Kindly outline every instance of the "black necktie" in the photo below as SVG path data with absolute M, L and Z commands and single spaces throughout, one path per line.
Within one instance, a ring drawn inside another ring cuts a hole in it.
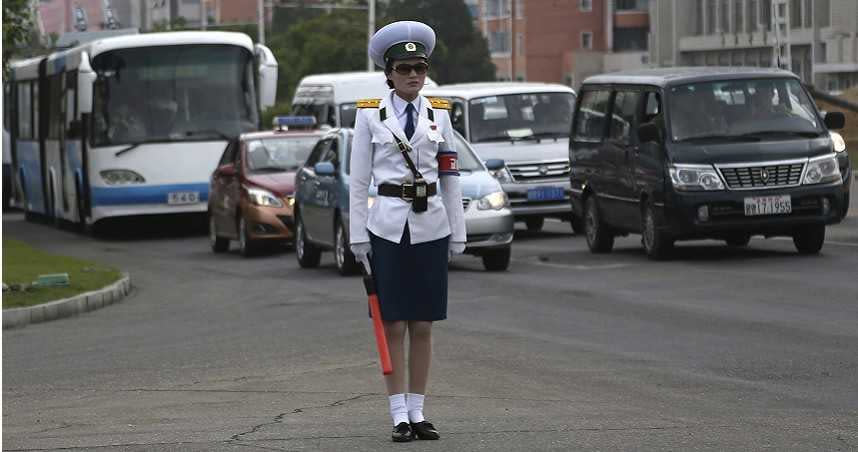
M 414 133 L 415 128 L 414 123 L 414 119 L 413 114 L 415 109 L 413 104 L 409 103 L 406 108 L 407 118 L 405 128 L 404 130 L 407 137 L 410 140 Z

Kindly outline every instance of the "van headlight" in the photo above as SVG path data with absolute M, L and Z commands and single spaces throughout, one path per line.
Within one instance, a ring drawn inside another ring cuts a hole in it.
M 719 175 L 712 165 L 674 164 L 669 167 L 669 171 L 672 183 L 677 190 L 684 191 L 702 191 L 723 190 L 725 187 Z
M 272 193 L 266 190 L 255 188 L 247 188 L 246 191 L 251 203 L 258 206 L 269 207 L 276 207 L 278 208 L 283 207 L 283 203 Z
M 480 199 L 477 204 L 477 208 L 480 210 L 491 210 L 489 209 L 499 210 L 509 205 L 509 200 L 507 194 L 501 191 L 492 193 Z
M 99 173 L 102 178 L 107 185 L 117 185 L 140 184 L 145 183 L 145 178 L 137 172 L 123 169 L 110 169 L 108 170 L 104 170 Z
M 841 175 L 836 157 L 834 154 L 824 156 L 815 158 L 808 160 L 808 165 L 803 182 L 803 184 L 817 184 L 840 181 Z
M 829 131 L 830 136 L 832 140 L 833 148 L 834 152 L 838 153 L 846 151 L 846 143 L 843 137 L 837 132 Z
M 514 183 L 514 179 L 508 169 L 504 166 L 505 167 L 495 170 L 489 170 L 490 174 L 502 184 Z

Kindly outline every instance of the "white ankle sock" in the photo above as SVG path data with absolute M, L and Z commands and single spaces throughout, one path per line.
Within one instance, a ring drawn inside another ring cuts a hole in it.
M 421 422 L 425 420 L 423 414 L 424 394 L 408 393 L 406 403 L 407 401 L 408 417 L 411 423 L 416 423 Z
M 406 398 L 405 394 L 394 394 L 389 396 L 390 412 L 393 419 L 393 425 L 395 426 L 402 422 L 409 422 L 408 413 L 408 409 L 406 403 Z

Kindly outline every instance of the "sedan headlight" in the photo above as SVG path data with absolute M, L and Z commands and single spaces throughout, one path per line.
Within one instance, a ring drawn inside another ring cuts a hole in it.
M 117 185 L 140 184 L 145 183 L 145 178 L 138 173 L 130 170 L 118 169 L 113 169 L 109 170 L 104 170 L 99 173 L 107 185 Z
M 514 180 L 509 170 L 505 167 L 495 170 L 490 170 L 490 174 L 495 178 L 502 184 L 514 183 Z
M 669 171 L 672 183 L 677 190 L 684 191 L 699 191 L 724 190 L 724 185 L 717 171 L 710 165 L 701 165 L 675 164 L 670 166 Z
M 272 193 L 266 190 L 257 188 L 247 188 L 246 191 L 251 203 L 258 206 L 271 207 L 283 207 L 283 203 Z
M 293 207 L 295 203 L 295 199 L 294 195 L 288 195 L 286 199 L 289 206 L 292 207 Z
M 507 194 L 504 192 L 494 192 L 482 198 L 478 201 L 477 206 L 479 210 L 491 210 L 489 209 L 499 210 L 509 205 L 509 200 Z
M 805 184 L 817 184 L 840 181 L 841 175 L 836 157 L 834 154 L 824 156 L 815 158 L 809 160 L 808 165 L 803 182 Z

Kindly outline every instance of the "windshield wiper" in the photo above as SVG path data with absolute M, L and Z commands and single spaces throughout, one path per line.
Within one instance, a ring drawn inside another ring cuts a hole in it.
M 117 157 L 138 147 L 142 144 L 144 143 L 134 143 L 120 150 L 115 153 L 115 157 Z
M 262 167 L 252 168 L 253 171 L 273 171 L 280 172 L 289 171 L 290 169 L 291 168 L 276 166 L 264 166 Z
M 682 142 L 702 140 L 719 140 L 738 141 L 736 140 L 743 141 L 747 140 L 750 138 L 756 138 L 756 141 L 760 141 L 758 137 L 754 137 L 752 134 L 740 135 L 708 134 L 710 135 L 703 135 L 693 136 L 677 140 L 677 142 Z
M 214 134 L 223 139 L 227 141 L 233 140 L 234 138 L 219 131 L 214 129 L 205 129 L 201 130 L 195 130 L 187 131 L 183 134 L 188 137 Z
M 744 137 L 752 137 L 762 135 L 787 135 L 804 137 L 809 138 L 813 138 L 821 136 L 820 132 L 806 131 L 782 130 L 766 130 L 760 131 L 751 132 L 739 135 L 737 136 Z

